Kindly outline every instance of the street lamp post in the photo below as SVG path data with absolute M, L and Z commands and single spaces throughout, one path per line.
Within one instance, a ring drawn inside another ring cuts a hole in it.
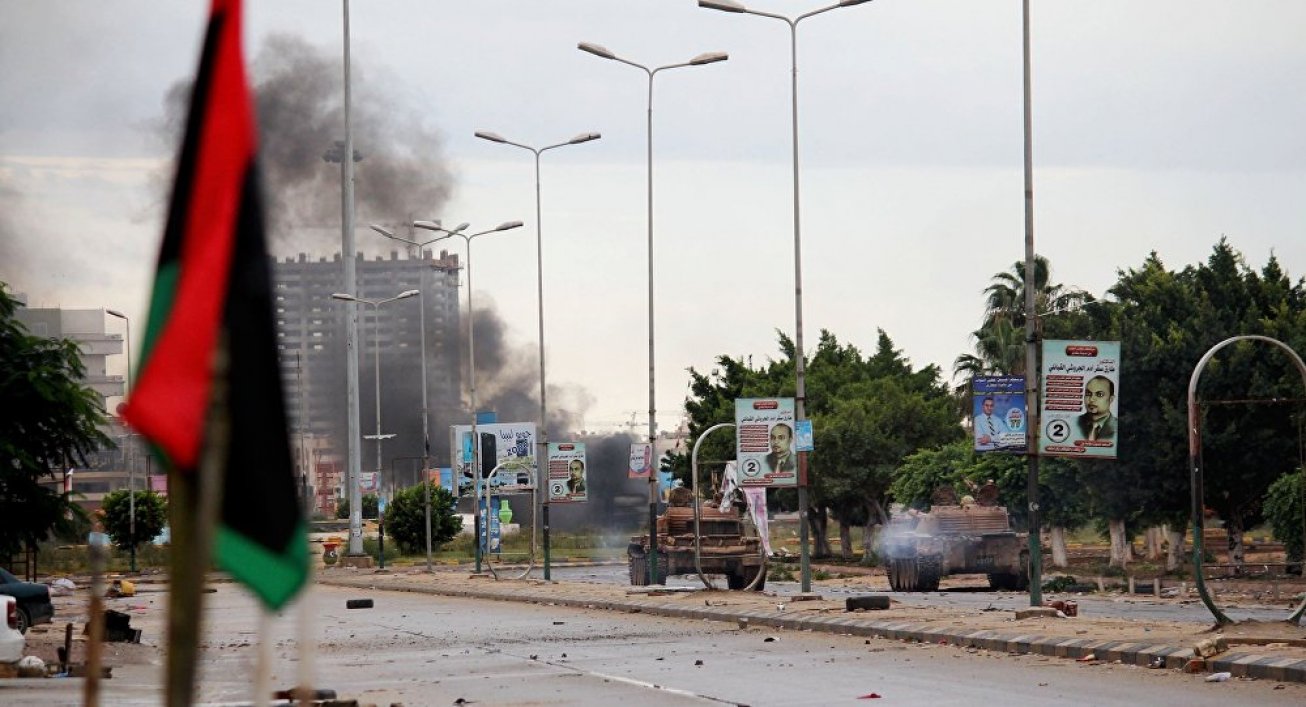
M 733 13 L 749 14 L 783 21 L 789 26 L 791 37 L 791 107 L 794 259 L 795 277 L 795 364 L 796 386 L 795 415 L 797 420 L 805 420 L 805 364 L 803 342 L 803 329 L 800 198 L 798 125 L 797 58 L 797 27 L 801 20 L 836 9 L 865 3 L 870 0 L 845 0 L 790 18 L 782 15 L 753 10 L 734 0 L 698 0 L 699 7 Z M 808 453 L 799 451 L 799 491 L 801 592 L 811 593 L 811 576 L 808 519 L 807 463 Z
M 342 243 L 343 286 L 347 294 L 353 295 L 357 293 L 354 202 L 354 177 L 353 164 L 360 159 L 354 148 L 351 115 L 351 94 L 350 21 L 349 0 L 342 0 L 343 24 L 343 106 L 344 140 L 324 155 L 324 161 L 341 163 Z M 348 438 L 346 479 L 350 509 L 350 530 L 347 556 L 363 555 L 361 508 L 361 494 L 359 490 L 359 476 L 361 472 L 361 452 L 356 443 L 361 432 L 358 387 L 358 325 L 356 309 L 351 306 L 346 313 L 345 331 L 346 353 L 346 409 Z
M 379 480 L 383 466 L 382 441 L 394 435 L 383 435 L 381 431 L 381 400 L 380 377 L 380 318 L 379 311 L 381 306 L 387 303 L 420 295 L 420 290 L 406 290 L 395 296 L 378 300 L 368 300 L 344 293 L 335 293 L 330 296 L 334 299 L 367 305 L 373 308 L 375 321 L 374 326 L 374 362 L 376 434 L 371 437 L 376 443 L 377 460 L 376 467 Z M 379 563 L 381 568 L 384 568 L 384 548 L 382 544 Z M 383 519 L 379 519 L 383 539 Z
M 134 455 L 128 464 L 129 480 L 129 521 L 130 547 L 130 572 L 137 572 L 135 513 L 135 461 Z M 106 314 L 122 319 L 126 324 L 125 346 L 127 365 L 124 387 L 125 392 L 130 392 L 131 359 L 130 338 L 130 319 L 122 312 L 110 309 L 105 309 Z
M 429 242 L 433 242 L 455 236 L 460 237 L 465 241 L 467 249 L 469 348 L 470 398 L 472 418 L 472 438 L 474 458 L 473 465 L 474 493 L 473 516 L 474 520 L 475 570 L 478 575 L 482 569 L 481 524 L 480 509 L 481 487 L 481 446 L 477 428 L 477 411 L 476 382 L 474 348 L 474 321 L 472 275 L 472 240 L 480 236 L 518 228 L 523 225 L 521 221 L 505 222 L 494 228 L 468 235 L 464 231 L 470 224 L 464 223 L 452 230 L 444 229 L 438 221 L 415 221 L 412 226 L 446 234 Z
M 649 408 L 648 437 L 651 450 L 655 449 L 656 439 L 655 362 L 654 353 L 654 306 L 653 277 L 654 271 L 653 248 L 653 181 L 652 176 L 653 78 L 659 72 L 671 69 L 709 64 L 727 60 L 729 55 L 724 52 L 703 53 L 686 62 L 667 65 L 652 68 L 620 57 L 601 45 L 583 42 L 577 46 L 582 51 L 640 69 L 646 73 L 648 80 L 647 126 L 646 130 L 648 278 L 649 360 Z M 649 468 L 649 522 L 648 583 L 653 584 L 657 575 L 656 528 L 658 500 L 656 468 Z
M 422 480 L 424 500 L 426 567 L 428 572 L 433 571 L 432 554 L 430 481 L 425 476 L 430 465 L 429 460 L 430 453 L 428 388 L 427 379 L 427 368 L 424 302 L 425 288 L 422 288 L 419 300 L 420 314 L 420 329 L 421 343 L 420 347 L 422 390 L 422 419 L 423 435 Z M 424 247 L 444 237 L 418 242 L 400 237 L 382 226 L 374 224 L 370 227 L 382 236 L 416 246 L 420 256 Z
M 544 338 L 544 302 L 543 298 L 542 233 L 540 184 L 540 153 L 553 149 L 600 139 L 601 135 L 596 132 L 582 133 L 565 142 L 538 148 L 508 140 L 493 132 L 477 131 L 474 136 L 489 141 L 513 146 L 530 151 L 534 156 L 535 177 L 537 252 L 537 292 L 539 337 L 540 393 L 539 426 L 537 444 L 537 470 L 545 477 L 536 479 L 537 492 L 542 484 L 545 488 L 542 501 L 543 556 L 543 577 L 546 581 L 551 579 L 550 560 L 550 522 L 549 518 L 550 496 L 547 485 L 547 417 Z

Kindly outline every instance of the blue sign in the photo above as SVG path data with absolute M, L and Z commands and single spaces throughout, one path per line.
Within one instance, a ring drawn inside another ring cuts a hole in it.
M 481 547 L 483 553 L 501 554 L 501 526 L 497 511 L 500 505 L 500 496 L 495 496 L 480 498 L 481 529 Z
M 476 424 L 480 425 L 485 424 L 497 424 L 497 413 L 494 411 L 478 411 L 475 415 Z
M 814 451 L 812 420 L 808 419 L 803 420 L 799 420 L 795 422 L 795 450 L 801 452 L 810 452 Z
M 976 452 L 999 451 L 1025 453 L 1027 448 L 1027 416 L 1025 394 L 1025 380 L 1023 376 L 976 376 L 972 379 L 974 448 Z

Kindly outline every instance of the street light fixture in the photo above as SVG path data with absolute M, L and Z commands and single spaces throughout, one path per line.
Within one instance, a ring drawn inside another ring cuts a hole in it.
M 803 343 L 803 329 L 799 160 L 798 136 L 797 45 L 797 27 L 801 20 L 836 9 L 862 4 L 871 0 L 845 0 L 790 18 L 782 15 L 753 10 L 734 0 L 699 0 L 699 7 L 733 13 L 748 14 L 781 20 L 789 26 L 791 37 L 791 111 L 793 186 L 793 214 L 795 293 L 795 328 L 796 420 L 805 420 L 805 365 Z M 807 452 L 799 451 L 799 491 L 801 592 L 811 593 L 811 576 L 808 521 Z
M 648 78 L 647 126 L 646 130 L 647 192 L 648 290 L 649 347 L 649 428 L 648 437 L 651 450 L 656 448 L 655 360 L 654 355 L 654 320 L 653 200 L 652 151 L 653 79 L 660 71 L 691 66 L 699 66 L 728 60 L 728 54 L 724 52 L 711 52 L 700 54 L 689 61 L 652 68 L 620 57 L 603 46 L 587 42 L 580 42 L 577 49 L 602 58 L 616 61 L 643 70 Z M 653 584 L 657 574 L 656 529 L 658 498 L 657 482 L 658 475 L 653 467 L 649 469 L 649 521 L 648 584 Z
M 128 464 L 129 478 L 129 519 L 130 549 L 130 572 L 137 572 L 135 513 L 135 459 L 133 454 L 132 459 Z M 127 362 L 127 371 L 125 376 L 124 389 L 125 393 L 130 391 L 131 360 L 130 335 L 130 318 L 119 310 L 105 309 L 106 314 L 122 319 L 126 324 L 125 347 Z
M 535 178 L 537 254 L 537 290 L 539 341 L 540 387 L 540 408 L 536 458 L 538 469 L 545 469 L 547 461 L 547 419 L 544 332 L 544 302 L 543 298 L 542 233 L 540 172 L 540 157 L 543 152 L 553 149 L 600 139 L 601 135 L 597 132 L 581 133 L 567 141 L 538 148 L 506 139 L 496 133 L 485 131 L 477 131 L 474 136 L 488 141 L 513 146 L 530 151 L 534 156 Z M 543 577 L 546 581 L 551 579 L 550 559 L 550 522 L 549 515 L 550 501 L 546 475 L 544 479 L 536 478 L 537 493 L 541 483 L 545 485 L 542 504 L 543 550 Z
M 428 391 L 424 300 L 424 290 L 420 293 L 419 306 L 421 346 L 420 345 L 422 389 L 423 464 L 422 473 L 424 477 L 430 466 L 430 452 Z M 428 572 L 433 571 L 431 526 L 430 519 L 431 510 L 430 479 L 422 478 L 424 501 L 426 567 Z M 398 236 L 382 226 L 374 224 L 370 227 L 384 237 L 416 246 L 420 252 L 425 246 L 442 239 L 443 236 L 423 242 L 417 242 Z M 465 229 L 469 224 L 462 224 L 457 230 Z
M 387 303 L 420 295 L 420 290 L 413 289 L 402 292 L 395 296 L 378 300 L 372 300 L 361 298 L 345 293 L 335 293 L 331 295 L 333 299 L 367 305 L 373 307 L 375 320 L 374 327 L 374 373 L 376 406 L 376 431 L 375 436 L 364 436 L 376 440 L 377 465 L 376 467 L 379 480 L 383 466 L 382 441 L 394 435 L 382 435 L 381 428 L 380 367 L 379 357 L 380 347 L 380 325 L 379 308 Z M 384 568 L 384 555 L 382 550 L 380 565 Z M 351 515 L 353 510 L 351 506 Z
M 472 417 L 472 435 L 474 455 L 473 472 L 475 495 L 473 507 L 475 559 L 475 571 L 479 574 L 482 568 L 480 501 L 481 481 L 481 447 L 477 427 L 477 407 L 474 347 L 474 321 L 472 275 L 472 240 L 480 236 L 518 228 L 523 225 L 521 221 L 504 222 L 492 229 L 471 234 L 463 232 L 470 226 L 466 222 L 451 230 L 443 228 L 438 221 L 414 221 L 413 227 L 439 232 L 445 234 L 427 242 L 431 243 L 455 236 L 462 238 L 466 242 L 467 250 L 468 297 L 470 397 Z

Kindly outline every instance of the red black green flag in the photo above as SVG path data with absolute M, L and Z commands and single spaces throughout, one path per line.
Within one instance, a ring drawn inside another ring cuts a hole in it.
M 175 473 L 194 474 L 203 459 L 217 459 L 222 479 L 222 501 L 214 548 L 218 564 L 252 589 L 270 609 L 278 609 L 294 596 L 306 580 L 308 566 L 305 524 L 298 501 L 277 352 L 269 269 L 256 164 L 257 133 L 241 47 L 242 22 L 240 0 L 213 0 L 199 71 L 194 88 L 154 284 L 137 383 L 123 412 L 127 420 L 153 443 Z M 213 429 L 226 429 L 226 434 L 211 435 Z

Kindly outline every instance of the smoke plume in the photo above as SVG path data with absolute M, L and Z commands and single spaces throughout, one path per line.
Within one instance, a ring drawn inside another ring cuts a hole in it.
M 260 138 L 260 160 L 268 207 L 266 212 L 274 253 L 339 251 L 341 212 L 341 156 L 344 137 L 343 78 L 342 59 L 293 35 L 277 34 L 267 36 L 251 62 Z M 403 223 L 437 214 L 452 192 L 453 178 L 443 156 L 442 143 L 437 133 L 424 125 L 420 111 L 388 72 L 370 68 L 353 59 L 351 113 L 355 166 L 355 223 Z M 165 97 L 165 132 L 169 140 L 179 140 L 192 87 L 188 80 L 174 85 Z M 360 250 L 377 253 L 389 247 L 382 240 L 359 239 Z

